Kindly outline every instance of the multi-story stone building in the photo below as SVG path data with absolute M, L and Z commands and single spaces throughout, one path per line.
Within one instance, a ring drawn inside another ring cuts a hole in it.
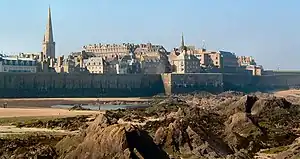
M 136 58 L 134 51 L 135 48 L 132 44 L 130 47 L 130 51 L 129 55 L 125 55 L 120 57 L 116 56 L 116 57 L 104 59 L 103 57 L 92 57 L 87 60 L 86 65 L 87 69 L 90 73 L 105 74 L 127 74 L 140 73 L 140 64 L 138 60 Z
M 169 60 L 172 68 L 172 72 L 179 73 L 200 73 L 201 71 L 200 60 L 192 53 L 194 53 L 193 50 L 189 49 L 185 46 L 184 41 L 183 34 L 182 36 L 181 43 L 181 47 L 178 49 L 175 48 L 171 53 L 169 56 Z
M 50 60 L 49 65 L 49 67 L 55 71 L 55 72 L 60 73 L 70 73 L 87 72 L 85 65 L 84 67 L 84 62 L 80 55 L 77 57 L 69 56 L 66 58 L 63 57 L 65 56 L 59 56 L 56 60 L 56 61 L 53 59 L 48 59 Z
M 259 65 L 248 65 L 247 67 L 246 65 L 246 70 L 247 70 L 251 71 L 253 76 L 261 76 L 263 71 L 263 67 Z
M 225 68 L 227 67 L 231 68 L 235 68 L 239 67 L 238 60 L 235 54 L 231 52 L 227 51 L 218 51 L 218 52 L 221 56 L 221 61 L 220 59 L 221 64 L 221 68 Z
M 165 65 L 163 62 L 163 61 L 156 57 L 152 56 L 142 56 L 140 63 L 141 63 L 141 72 L 145 74 L 156 74 L 165 73 L 166 66 Z
M 131 55 L 126 55 L 122 57 L 122 58 L 118 60 L 117 67 L 116 66 L 117 70 L 117 74 L 132 74 L 141 73 L 141 66 L 139 62 L 132 53 Z
M 144 44 L 132 44 L 128 43 L 118 44 L 104 44 L 98 43 L 100 44 L 91 44 L 84 46 L 83 47 L 83 51 L 84 51 L 89 54 L 93 54 L 93 55 L 98 57 L 102 57 L 105 59 L 113 58 L 118 56 L 120 59 L 122 56 L 129 55 L 130 51 L 130 47 L 133 45 L 136 47 L 135 52 L 138 58 L 140 56 L 138 55 L 146 54 L 151 52 L 155 52 L 162 51 L 166 52 L 165 48 L 161 45 L 154 45 L 150 43 Z
M 88 59 L 86 65 L 87 70 L 91 73 L 96 74 L 102 74 L 109 73 L 108 70 L 108 65 L 105 60 L 101 57 L 92 57 Z
M 205 49 L 198 49 L 200 50 L 195 50 L 195 55 L 200 61 L 201 66 L 204 67 L 208 67 L 225 68 L 234 68 L 239 67 L 238 61 L 236 56 L 234 53 L 226 51 L 208 51 Z
M 15 57 L 17 58 L 11 57 L 0 57 L 0 72 L 21 72 L 36 73 L 37 71 L 37 62 L 35 60 L 28 58 L 21 58 Z
M 152 52 L 148 52 L 150 53 L 140 55 L 138 58 L 141 64 L 141 72 L 145 74 L 158 74 L 171 72 L 171 67 L 166 51 L 162 50 L 158 50 L 160 51 Z
M 18 57 L 23 58 L 29 58 L 35 60 L 39 60 L 41 55 L 42 55 L 41 52 L 36 52 L 38 53 L 33 52 L 35 53 L 19 53 Z
M 87 59 L 91 57 L 95 57 L 94 53 L 84 51 L 83 49 L 82 51 L 78 52 L 71 52 L 70 55 L 71 56 L 75 58 L 79 57 L 79 56 L 83 58 L 83 59 Z
M 255 59 L 251 56 L 238 56 L 238 62 L 240 66 L 243 66 L 256 65 Z
M 171 60 L 172 72 L 179 73 L 200 73 L 201 71 L 200 62 L 198 58 L 192 54 L 189 54 L 185 52 L 183 52 L 178 55 L 172 55 L 172 56 Z

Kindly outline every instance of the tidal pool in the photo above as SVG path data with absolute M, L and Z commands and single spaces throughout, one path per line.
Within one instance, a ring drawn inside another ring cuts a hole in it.
M 96 110 L 111 110 L 124 109 L 141 108 L 145 108 L 150 106 L 148 105 L 144 105 L 140 104 L 138 105 L 99 105 L 101 106 L 97 105 L 82 105 L 80 106 L 87 109 Z M 56 108 L 69 109 L 75 106 L 76 105 L 54 105 L 50 107 L 52 108 Z

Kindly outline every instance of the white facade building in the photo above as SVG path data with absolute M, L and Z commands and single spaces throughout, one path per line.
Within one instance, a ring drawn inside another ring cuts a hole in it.
M 37 62 L 35 60 L 28 58 L 24 58 L 6 57 L 0 57 L 0 72 L 21 72 L 36 73 L 37 71 Z

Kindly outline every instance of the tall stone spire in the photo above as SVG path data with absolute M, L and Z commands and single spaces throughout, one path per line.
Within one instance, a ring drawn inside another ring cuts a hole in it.
M 55 58 L 55 44 L 53 36 L 52 23 L 51 13 L 51 9 L 49 5 L 48 12 L 48 20 L 45 33 L 44 35 L 43 46 L 43 55 L 47 57 Z
M 181 48 L 180 46 L 181 51 L 185 51 L 186 52 L 187 51 L 187 47 L 185 46 L 184 37 L 183 33 L 182 32 L 181 41 Z
M 183 49 L 185 45 L 184 40 L 184 36 L 182 32 L 181 41 L 181 46 Z

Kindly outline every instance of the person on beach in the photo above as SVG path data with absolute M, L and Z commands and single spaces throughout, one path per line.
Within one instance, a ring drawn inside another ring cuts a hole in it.
M 6 108 L 7 106 L 7 102 L 3 103 L 3 108 Z

